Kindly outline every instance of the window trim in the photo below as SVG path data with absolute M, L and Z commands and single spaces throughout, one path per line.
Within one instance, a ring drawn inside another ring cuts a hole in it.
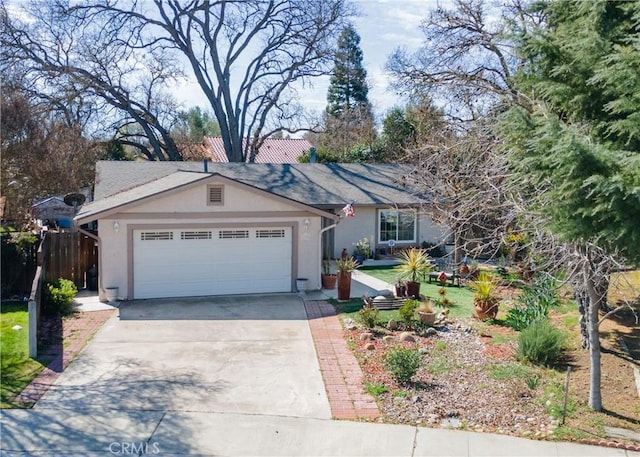
M 417 242 L 418 234 L 418 211 L 414 208 L 402 208 L 398 209 L 390 208 L 377 209 L 377 243 L 381 245 L 386 245 L 389 240 L 382 240 L 381 237 L 382 232 L 381 227 L 381 217 L 384 212 L 390 213 L 389 212 L 398 214 L 402 212 L 412 212 L 413 216 L 413 239 L 409 240 L 398 240 L 398 228 L 396 224 L 395 236 L 393 239 L 396 243 L 400 243 L 409 244 Z
M 225 194 L 224 189 L 224 185 L 219 185 L 209 184 L 211 185 L 207 185 L 207 192 L 206 196 L 207 202 L 207 206 L 223 206 L 224 204 Z M 211 198 L 211 193 L 212 189 L 219 189 L 220 193 L 220 201 L 212 201 Z

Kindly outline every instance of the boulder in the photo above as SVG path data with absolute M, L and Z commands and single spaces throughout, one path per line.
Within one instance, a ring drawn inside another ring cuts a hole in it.
M 416 340 L 414 336 L 410 333 L 408 332 L 404 332 L 399 336 L 400 341 L 407 342 L 415 342 Z

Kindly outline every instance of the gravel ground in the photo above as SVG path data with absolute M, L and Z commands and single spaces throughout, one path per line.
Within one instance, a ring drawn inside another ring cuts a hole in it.
M 423 425 L 433 427 L 450 427 L 531 437 L 545 437 L 551 435 L 559 422 L 545 412 L 543 390 L 539 382 L 535 385 L 536 370 L 521 367 L 514 358 L 515 343 L 509 341 L 495 343 L 490 337 L 477 334 L 463 323 L 456 321 L 449 321 L 434 335 L 424 337 L 413 334 L 416 342 L 399 342 L 400 331 L 376 330 L 372 340 L 362 339 L 363 328 L 345 330 L 347 339 L 351 341 L 365 375 L 365 383 L 384 384 L 389 391 L 378 395 L 378 403 L 385 422 Z M 400 385 L 384 370 L 384 358 L 388 349 L 400 345 L 419 349 L 423 356 L 422 366 L 409 385 Z

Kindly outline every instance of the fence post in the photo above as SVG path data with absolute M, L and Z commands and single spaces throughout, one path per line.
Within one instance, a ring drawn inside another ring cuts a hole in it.
M 29 334 L 29 357 L 35 359 L 38 355 L 38 331 L 41 307 L 41 292 L 46 269 L 49 241 L 48 234 L 45 233 L 37 252 L 37 265 L 36 272 L 32 284 L 28 304 Z

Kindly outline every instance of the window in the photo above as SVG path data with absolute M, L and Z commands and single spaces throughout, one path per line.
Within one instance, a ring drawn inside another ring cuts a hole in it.
M 207 194 L 208 199 L 207 201 L 209 205 L 222 205 L 224 200 L 224 190 L 223 186 L 217 185 L 212 185 L 207 187 L 208 195 Z
M 378 216 L 379 226 L 379 243 L 385 243 L 392 239 L 397 242 L 416 243 L 416 211 L 412 209 L 405 209 L 403 210 L 379 210 Z
M 284 238 L 285 236 L 285 230 L 283 229 L 264 229 L 260 230 L 256 230 L 256 238 Z
M 182 231 L 181 234 L 181 240 L 205 240 L 212 239 L 212 231 Z
M 238 239 L 249 238 L 249 231 L 247 230 L 221 230 L 219 233 L 219 239 Z
M 173 240 L 173 232 L 163 232 L 157 231 L 155 232 L 141 232 L 140 237 L 141 241 L 154 241 L 169 240 Z

